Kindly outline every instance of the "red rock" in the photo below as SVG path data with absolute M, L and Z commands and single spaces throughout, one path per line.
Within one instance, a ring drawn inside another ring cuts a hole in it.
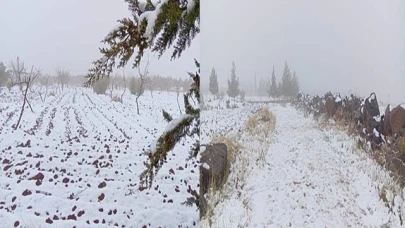
M 21 194 L 24 196 L 30 195 L 33 193 L 29 190 L 27 189 Z
M 47 218 L 46 221 L 46 223 L 51 224 L 54 222 L 49 218 Z
M 68 215 L 67 220 L 77 220 L 76 215 L 74 214 L 70 214 L 72 215 Z
M 42 181 L 44 178 L 44 176 L 41 172 L 32 177 L 27 180 L 38 180 Z
M 98 200 L 99 202 L 103 200 L 105 197 L 104 193 L 102 193 L 99 197 L 98 195 Z
M 98 188 L 102 188 L 106 187 L 106 184 L 107 183 L 103 182 L 99 184 L 98 187 Z
M 83 210 L 81 211 L 78 212 L 78 217 L 80 217 L 85 213 Z
M 4 167 L 3 170 L 4 171 L 6 171 L 14 165 L 8 165 Z

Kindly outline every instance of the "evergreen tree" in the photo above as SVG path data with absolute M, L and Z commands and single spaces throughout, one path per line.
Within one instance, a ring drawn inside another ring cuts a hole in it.
M 286 61 L 285 65 L 282 78 L 281 91 L 280 95 L 287 97 L 289 97 L 291 94 L 291 83 L 292 79 L 291 76 L 291 72 L 287 62 Z
M 173 45 L 174 49 L 171 56 L 172 60 L 180 57 L 183 51 L 189 47 L 196 36 L 200 31 L 200 0 L 195 0 L 161 1 L 154 3 L 150 0 L 143 3 L 137 0 L 125 0 L 128 4 L 133 18 L 125 18 L 118 21 L 119 25 L 110 32 L 102 41 L 108 47 L 99 49 L 103 57 L 93 62 L 94 67 L 88 71 L 86 86 L 91 86 L 94 82 L 103 77 L 109 77 L 115 66 L 119 68 L 126 66 L 133 55 L 136 53 L 133 68 L 138 67 L 144 54 L 148 49 L 153 52 L 157 52 L 159 59 L 165 51 Z M 150 189 L 154 177 L 167 159 L 167 155 L 181 139 L 187 136 L 192 137 L 196 135 L 199 139 L 200 131 L 199 129 L 200 121 L 200 110 L 197 103 L 195 108 L 190 99 L 196 100 L 200 103 L 200 63 L 196 60 L 197 73 L 189 73 L 189 76 L 193 79 L 193 83 L 188 93 L 184 94 L 184 101 L 186 113 L 177 119 L 173 119 L 168 113 L 163 110 L 163 115 L 172 127 L 158 138 L 156 144 L 152 144 L 149 156 L 149 161 L 144 163 L 147 169 L 141 174 L 141 185 L 147 184 Z M 197 156 L 200 147 L 198 139 L 197 139 L 190 153 L 193 157 Z M 117 59 L 119 62 L 116 66 Z
M 276 92 L 276 97 L 279 98 L 282 96 L 282 83 L 280 82 L 279 81 Z
M 228 96 L 233 97 L 235 101 L 236 96 L 238 96 L 240 92 L 239 87 L 239 82 L 236 76 L 236 67 L 234 61 L 232 64 L 231 74 L 231 78 L 232 79 L 228 80 L 228 88 L 227 92 Z
M 298 79 L 296 75 L 296 73 L 294 70 L 292 81 L 291 83 L 292 87 L 292 92 L 291 96 L 296 96 L 299 92 L 299 84 Z
M 274 97 L 272 98 L 276 97 L 277 93 L 277 85 L 275 73 L 274 69 L 274 65 L 273 67 L 273 70 L 272 75 L 270 88 L 269 92 L 269 96 Z
M 0 63 L 0 87 L 5 85 L 8 79 L 8 74 L 6 70 L 6 66 L 1 62 Z
M 211 93 L 212 94 L 216 96 L 218 95 L 219 90 L 218 86 L 218 82 L 217 75 L 214 68 L 213 68 L 211 72 L 210 78 L 209 81 L 209 90 Z

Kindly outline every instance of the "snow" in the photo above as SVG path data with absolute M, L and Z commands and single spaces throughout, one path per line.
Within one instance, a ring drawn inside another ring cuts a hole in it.
M 220 109 L 206 111 L 202 116 L 204 124 L 203 133 L 208 131 L 212 134 L 224 134 L 230 137 L 236 137 L 244 149 L 231 167 L 231 172 L 221 195 L 212 195 L 208 197 L 210 205 L 216 205 L 213 209 L 213 216 L 200 222 L 200 227 L 207 227 L 211 221 L 211 227 L 383 227 L 401 227 L 400 216 L 399 207 L 405 203 L 400 195 L 395 195 L 391 192 L 387 193 L 387 199 L 395 202 L 395 210 L 391 211 L 380 198 L 380 189 L 384 186 L 389 186 L 393 181 L 387 172 L 383 170 L 377 163 L 364 152 L 356 148 L 356 140 L 336 128 L 321 126 L 311 118 L 306 118 L 298 111 L 289 105 L 285 107 L 272 103 L 268 109 L 276 115 L 277 121 L 275 133 L 265 141 L 256 139 L 243 132 L 243 126 L 249 112 L 256 109 L 258 105 L 248 105 L 239 108 L 223 110 L 221 101 L 220 105 L 211 105 Z M 246 172 L 246 176 L 242 182 L 238 172 L 244 164 L 249 164 Z M 263 161 L 257 164 L 258 157 L 255 153 L 264 148 L 266 152 Z M 209 142 L 210 137 L 202 135 L 202 143 Z
M 176 127 L 184 120 L 188 118 L 191 118 L 192 116 L 188 114 L 183 114 L 178 118 L 171 120 L 166 127 L 166 128 L 162 133 L 162 134 L 166 134 L 166 133 L 171 131 Z M 152 154 L 156 153 L 157 148 L 157 144 L 159 139 L 160 138 L 155 139 L 151 145 L 151 147 L 150 151 Z
M 3 90 L 0 94 L 0 193 L 0 227 L 14 227 L 14 221 L 20 221 L 20 227 L 48 227 L 45 221 L 49 218 L 53 220 L 51 227 L 111 227 L 116 223 L 121 227 L 141 227 L 145 225 L 149 227 L 193 227 L 199 222 L 199 215 L 195 206 L 189 207 L 181 204 L 191 195 L 187 192 L 189 185 L 198 191 L 199 167 L 196 159 L 186 160 L 189 155 L 189 149 L 194 141 L 186 138 L 168 154 L 167 161 L 156 176 L 151 189 L 139 191 L 139 175 L 145 168 L 143 163 L 148 158 L 145 153 L 151 142 L 165 130 L 167 123 L 164 119 L 161 112 L 151 111 L 164 109 L 173 115 L 180 114 L 175 93 L 153 91 L 153 98 L 148 91 L 139 99 L 140 115 L 136 113 L 135 97 L 128 92 L 123 96 L 124 104 L 111 102 L 108 95 L 96 95 L 91 89 L 71 87 L 62 91 L 50 86 L 49 91 L 54 91 L 56 96 L 47 98 L 46 102 L 42 103 L 37 95 L 31 97 L 30 101 L 35 113 L 25 110 L 20 129 L 14 131 L 11 127 L 17 120 L 21 103 L 21 94 L 18 90 L 14 91 Z M 28 179 L 40 172 L 44 175 L 43 181 L 37 186 L 36 181 Z M 17 147 L 18 144 L 26 142 L 31 139 L 31 147 Z M 61 220 L 74 213 L 77 220 Z M 12 166 L 6 170 L 7 163 L 2 162 L 7 158 Z M 31 195 L 23 196 L 22 193 L 27 189 L 31 191 Z M 184 107 L 183 99 L 179 99 L 180 107 Z M 104 199 L 99 202 L 98 197 L 104 194 Z M 9 209 L 16 204 L 15 210 Z M 123 91 L 116 91 L 118 96 Z M 98 226 L 94 220 L 99 220 Z M 55 216 L 61 218 L 56 221 Z M 174 174 L 169 170 L 173 168 Z
M 171 120 L 168 124 L 166 128 L 163 133 L 164 134 L 171 131 L 180 124 L 180 123 L 189 118 L 192 118 L 192 115 L 186 114 L 181 115 L 179 118 L 178 118 Z
M 374 127 L 373 132 L 376 137 L 380 137 L 380 134 Z
M 376 96 L 373 92 L 373 94 L 371 94 L 369 98 L 368 97 L 369 101 L 376 100 Z
M 343 100 L 338 96 L 335 97 L 335 102 L 341 102 Z
M 195 2 L 196 4 L 195 0 L 189 0 L 187 4 L 187 10 L 185 11 L 190 12 L 195 6 Z
M 381 116 L 379 115 L 377 116 L 372 117 L 375 119 L 373 120 L 376 120 L 377 122 L 381 122 Z
M 210 167 L 207 163 L 203 163 L 202 166 L 203 168 L 209 170 L 210 168 Z
M 139 18 L 139 22 L 141 22 L 145 19 L 147 22 L 147 26 L 144 35 L 145 38 L 152 39 L 152 35 L 156 20 L 161 11 L 161 7 L 169 1 L 167 0 L 162 0 L 161 2 L 157 4 L 155 10 L 153 11 L 147 11 L 142 13 Z

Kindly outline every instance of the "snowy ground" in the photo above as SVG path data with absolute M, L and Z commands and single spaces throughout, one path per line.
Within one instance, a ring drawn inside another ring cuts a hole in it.
M 222 192 L 209 198 L 209 203 L 214 206 L 213 217 L 200 222 L 202 227 L 237 227 L 404 227 L 401 221 L 405 216 L 403 199 L 405 195 L 399 196 L 397 187 L 390 178 L 365 152 L 357 150 L 353 139 L 348 136 L 345 132 L 339 131 L 332 127 L 323 128 L 311 118 L 306 118 L 293 107 L 272 104 L 268 107 L 276 116 L 277 120 L 276 129 L 272 137 L 264 141 L 257 137 L 243 133 L 243 125 L 250 111 L 258 108 L 250 105 L 232 110 L 211 110 L 218 120 L 221 129 L 234 128 L 227 135 L 237 137 L 244 147 L 239 157 L 233 166 L 227 183 Z M 240 183 L 241 178 L 239 170 L 246 168 L 244 182 Z M 213 132 L 218 131 L 216 122 L 210 125 Z M 382 192 L 390 203 L 386 204 L 380 197 Z M 267 150 L 259 163 L 262 148 Z M 396 197 L 388 189 L 397 189 Z M 209 141 L 208 136 L 202 141 Z
M 10 92 L 6 89 L 0 91 L 0 227 L 69 227 L 86 227 L 90 226 L 111 227 L 193 227 L 198 225 L 198 212 L 195 207 L 181 205 L 190 195 L 187 191 L 189 187 L 198 190 L 198 166 L 194 160 L 185 162 L 191 142 L 183 141 L 168 157 L 168 162 L 160 171 L 153 186 L 150 190 L 139 191 L 139 175 L 144 169 L 143 161 L 147 158 L 143 153 L 154 139 L 164 130 L 167 124 L 162 117 L 162 107 L 175 117 L 180 115 L 175 93 L 154 92 L 153 99 L 148 90 L 140 99 L 140 115 L 136 114 L 135 98 L 127 92 L 124 98 L 124 104 L 113 102 L 105 95 L 97 95 L 89 89 L 79 88 L 68 88 L 47 99 L 45 103 L 41 102 L 38 96 L 34 96 L 31 100 L 35 113 L 26 108 L 20 128 L 14 132 L 11 126 L 17 122 L 22 97 L 18 91 Z M 183 100 L 179 97 L 180 107 L 184 107 Z

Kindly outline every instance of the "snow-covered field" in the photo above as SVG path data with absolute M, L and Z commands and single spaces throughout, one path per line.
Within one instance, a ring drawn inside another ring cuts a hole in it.
M 195 207 L 188 207 L 181 204 L 191 195 L 186 191 L 190 188 L 198 189 L 198 167 L 195 160 L 185 161 L 192 141 L 183 141 L 168 157 L 168 161 L 159 172 L 151 189 L 139 191 L 139 175 L 144 169 L 143 161 L 147 160 L 143 152 L 147 150 L 150 144 L 165 129 L 167 122 L 163 119 L 161 110 L 164 109 L 175 117 L 180 115 L 175 93 L 153 92 L 153 99 L 148 90 L 140 99 L 140 115 L 136 114 L 135 97 L 127 92 L 124 98 L 124 104 L 113 102 L 105 95 L 96 95 L 91 89 L 79 88 L 69 88 L 57 93 L 42 103 L 37 95 L 30 100 L 35 113 L 26 108 L 20 129 L 14 131 L 11 126 L 17 122 L 22 99 L 20 92 L 15 90 L 9 93 L 6 88 L 0 91 L 0 227 L 88 227 L 108 227 L 112 226 L 123 227 L 191 227 L 198 226 L 198 212 Z M 182 97 L 179 98 L 180 107 L 184 107 Z
M 263 141 L 258 137 L 247 134 L 243 130 L 248 115 L 260 106 L 253 104 L 234 109 L 218 110 L 213 109 L 205 112 L 213 116 L 214 120 L 202 115 L 205 124 L 202 130 L 219 134 L 225 130 L 228 137 L 235 137 L 243 146 L 241 153 L 231 168 L 231 172 L 226 185 L 220 193 L 210 196 L 209 203 L 214 206 L 213 216 L 200 222 L 202 227 L 387 227 L 405 227 L 401 220 L 405 218 L 404 194 L 383 169 L 363 151 L 357 149 L 354 140 L 344 132 L 329 124 L 321 125 L 310 117 L 306 118 L 298 111 L 294 107 L 271 104 L 267 107 L 276 117 L 276 127 L 272 136 Z M 244 169 L 245 180 L 241 184 L 240 171 Z M 207 105 L 218 108 L 218 101 L 213 101 Z M 210 142 L 206 134 L 202 142 Z M 260 157 L 261 149 L 265 149 L 265 154 Z

